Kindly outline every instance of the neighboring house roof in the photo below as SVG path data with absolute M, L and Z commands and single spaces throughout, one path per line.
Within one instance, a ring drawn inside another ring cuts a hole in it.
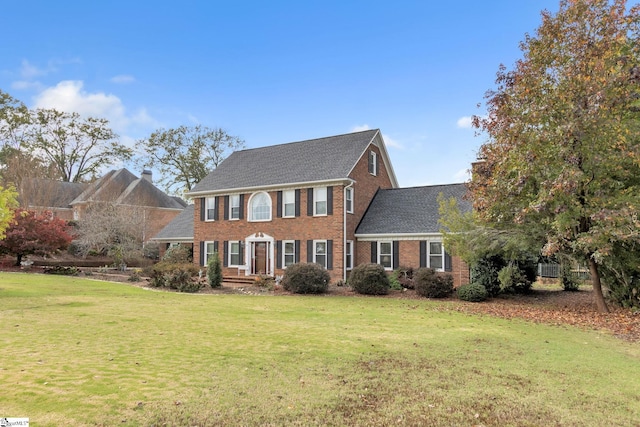
M 273 187 L 281 185 L 307 183 L 346 179 L 369 145 L 374 144 L 379 147 L 393 186 L 398 185 L 379 130 L 375 129 L 360 132 L 296 142 L 234 152 L 192 189 L 189 195 L 194 196 L 227 190 L 240 189 Z
M 66 208 L 71 208 L 70 203 L 87 188 L 89 184 L 58 181 L 43 179 L 28 179 L 23 182 L 20 197 L 22 202 L 32 207 L 42 207 L 63 209 Z
M 193 243 L 194 235 L 194 204 L 189 205 L 156 235 L 150 240 L 161 241 L 165 241 L 186 242 Z
M 82 204 L 94 202 L 112 202 L 119 204 L 154 207 L 172 209 L 184 209 L 184 203 L 180 203 L 174 198 L 168 195 L 156 187 L 146 178 L 138 178 L 125 168 L 117 170 L 112 170 L 91 184 L 79 195 L 71 202 L 71 205 Z
M 408 188 L 382 189 L 378 190 L 356 230 L 356 236 L 395 234 L 407 235 L 418 234 L 435 234 L 440 233 L 438 195 L 442 193 L 446 199 L 455 198 L 461 211 L 466 212 L 471 210 L 471 204 L 464 197 L 467 191 L 466 184 L 449 184 Z

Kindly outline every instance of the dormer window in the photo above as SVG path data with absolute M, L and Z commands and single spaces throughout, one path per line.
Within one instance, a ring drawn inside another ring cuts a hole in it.
M 271 199 L 268 194 L 263 192 L 253 194 L 249 203 L 250 221 L 271 221 Z
M 377 159 L 377 155 L 378 154 L 373 151 L 369 151 L 368 165 L 368 169 L 369 173 L 375 176 L 377 175 L 378 168 Z

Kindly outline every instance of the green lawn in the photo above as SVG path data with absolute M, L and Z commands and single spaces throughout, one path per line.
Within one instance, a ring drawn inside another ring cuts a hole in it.
M 0 362 L 0 417 L 28 417 L 32 425 L 178 425 L 348 425 L 375 426 L 400 425 L 567 426 L 640 426 L 640 346 L 601 333 L 461 314 L 447 309 L 453 303 L 394 299 L 312 296 L 191 295 L 148 291 L 130 285 L 53 276 L 0 273 L 0 319 L 2 355 Z

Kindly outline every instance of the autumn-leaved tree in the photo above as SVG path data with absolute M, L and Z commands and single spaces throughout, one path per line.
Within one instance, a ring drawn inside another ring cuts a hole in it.
M 14 217 L 14 210 L 17 206 L 17 194 L 13 188 L 6 188 L 0 187 L 0 239 L 4 239 L 6 230 L 13 221 Z
M 640 87 L 640 8 L 637 4 L 628 8 L 624 0 L 561 0 L 557 14 L 542 12 L 542 23 L 534 35 L 527 35 L 521 45 L 523 56 L 511 70 L 501 67 L 497 75 L 497 89 L 486 93 L 488 115 L 474 118 L 474 125 L 490 138 L 479 150 L 479 157 L 485 160 L 475 170 L 470 186 L 478 216 L 485 223 L 497 229 L 515 229 L 522 233 L 546 236 L 543 255 L 566 254 L 589 265 L 598 311 L 608 311 L 603 295 L 599 271 L 605 259 L 612 256 L 616 242 L 640 242 L 640 236 Z
M 233 151 L 244 148 L 244 141 L 239 137 L 230 135 L 223 129 L 197 125 L 195 126 L 182 126 L 172 129 L 160 129 L 154 132 L 148 137 L 140 141 L 143 152 L 139 161 L 143 166 L 157 169 L 160 174 L 159 182 L 163 185 L 168 193 L 179 193 L 190 190 L 210 172 L 214 169 Z
M 72 236 L 67 222 L 55 217 L 49 211 L 38 212 L 20 209 L 15 209 L 12 222 L 7 229 L 4 239 L 0 240 L 0 253 L 16 255 L 16 264 L 20 266 L 23 256 L 32 254 L 37 255 L 48 255 L 60 250 L 66 249 L 72 240 Z

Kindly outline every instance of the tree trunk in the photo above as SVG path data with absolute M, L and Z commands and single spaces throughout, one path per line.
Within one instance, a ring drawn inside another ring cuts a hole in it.
M 609 311 L 604 298 L 597 264 L 591 255 L 588 258 L 589 267 L 594 294 L 595 300 L 597 306 L 598 312 L 604 313 L 608 313 Z
M 23 255 L 21 254 L 17 254 L 17 260 L 15 265 L 17 266 L 21 266 L 21 263 Z

